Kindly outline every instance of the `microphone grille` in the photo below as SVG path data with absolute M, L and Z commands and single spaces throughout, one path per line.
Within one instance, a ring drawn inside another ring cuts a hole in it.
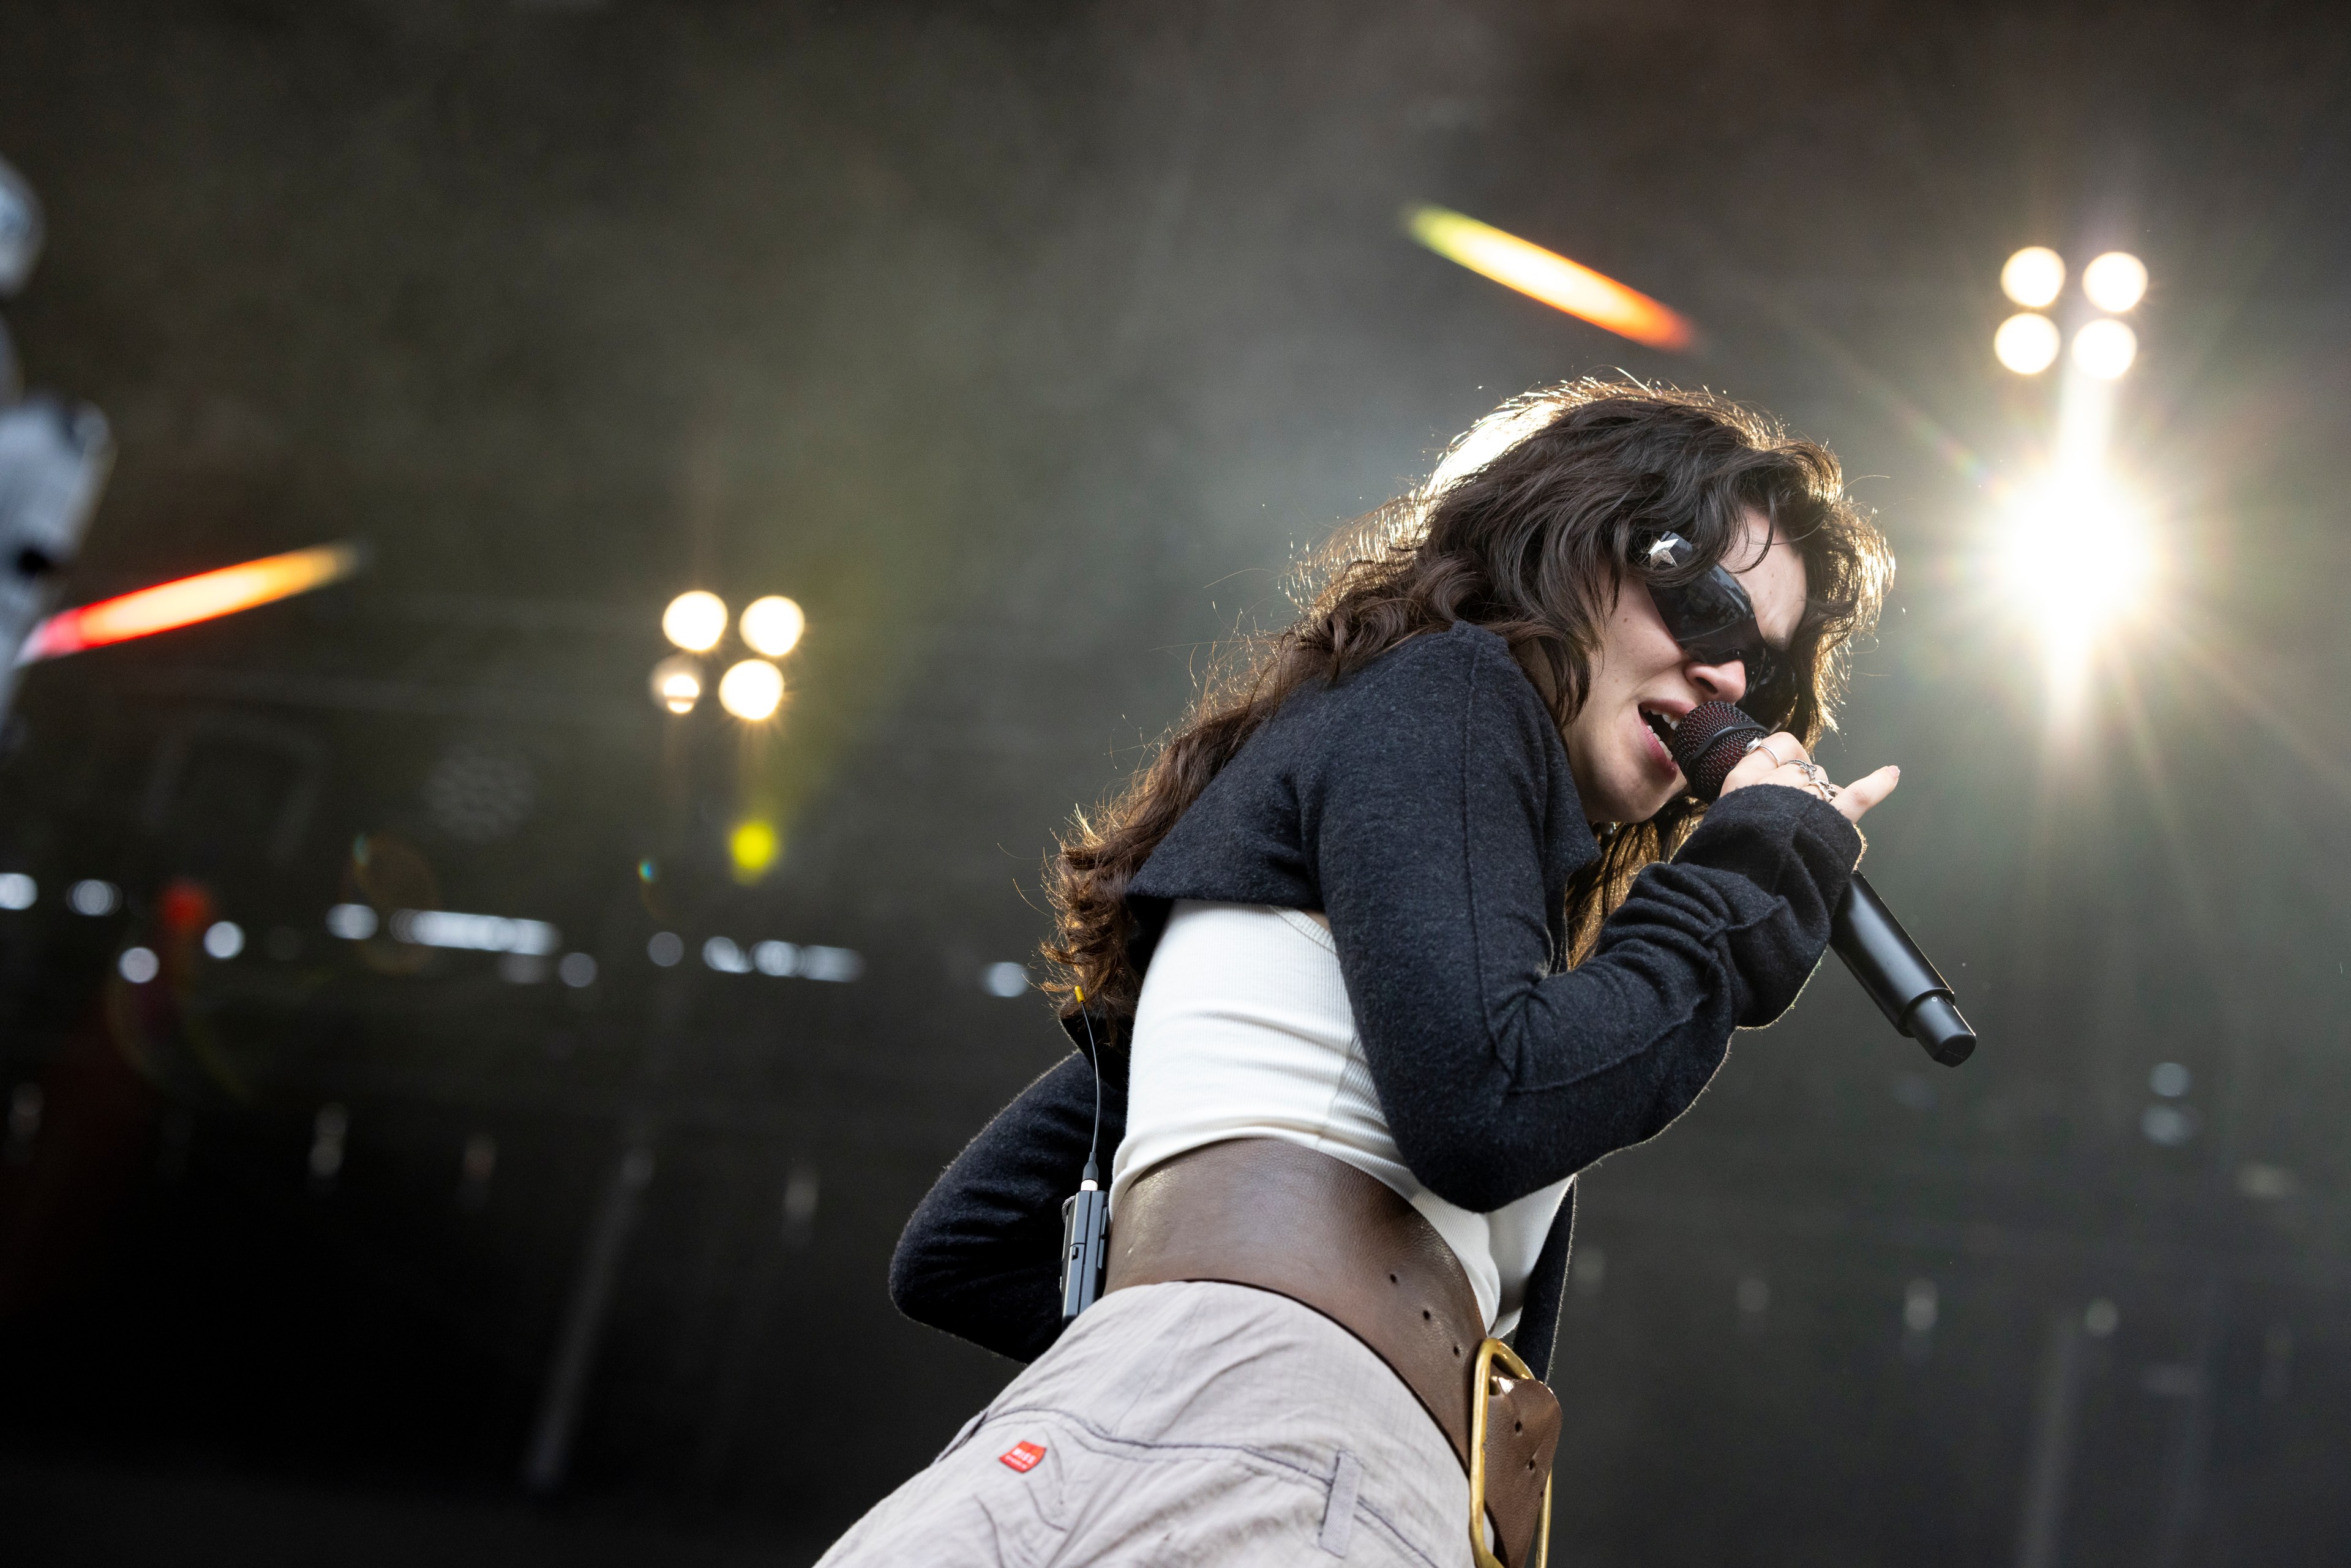
M 1710 701 L 1694 707 L 1677 726 L 1670 749 L 1697 799 L 1709 802 L 1718 798 L 1727 775 L 1744 757 L 1749 741 L 1765 737 L 1770 731 L 1734 705 L 1721 701 Z

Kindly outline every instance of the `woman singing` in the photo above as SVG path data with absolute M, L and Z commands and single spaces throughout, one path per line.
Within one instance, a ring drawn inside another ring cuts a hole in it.
M 1111 807 L 1076 825 L 1051 870 L 1065 1026 L 1082 1049 L 1027 1090 L 957 1158 L 910 1221 L 893 1267 L 893 1296 L 909 1315 L 1031 1364 L 923 1472 L 865 1516 L 826 1564 L 1529 1563 L 1541 1557 L 1560 1410 L 1544 1385 L 1566 1270 L 1574 1175 L 1609 1153 L 1655 1135 L 1689 1105 L 1723 1060 L 1731 1031 L 1778 1018 L 1815 967 L 1863 843 L 1854 823 L 1896 787 L 1891 767 L 1835 790 L 1812 763 L 1851 638 L 1873 624 L 1892 570 L 1884 539 L 1847 500 L 1834 456 L 1723 398 L 1588 380 L 1520 398 L 1480 423 L 1426 485 L 1334 545 L 1310 609 L 1199 705 Z M 1087 1171 L 1096 1114 L 1111 1160 L 1109 1265 L 1102 1295 L 1063 1330 L 1061 1207 Z M 1669 749 L 1677 721 L 1708 700 L 1736 702 L 1770 728 L 1708 809 L 1690 798 Z

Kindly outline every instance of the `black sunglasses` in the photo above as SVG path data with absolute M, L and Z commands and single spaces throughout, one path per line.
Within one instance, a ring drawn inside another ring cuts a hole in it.
M 1792 673 L 1783 653 L 1768 643 L 1760 628 L 1751 599 L 1734 575 L 1719 563 L 1692 580 L 1669 585 L 1650 579 L 1645 583 L 1668 632 L 1685 652 L 1708 664 L 1740 661 L 1745 669 L 1747 690 L 1739 706 L 1759 718 L 1777 714 L 1786 702 L 1784 687 Z M 1665 531 L 1637 551 L 1637 563 L 1652 570 L 1673 570 L 1695 557 L 1695 548 L 1677 533 Z

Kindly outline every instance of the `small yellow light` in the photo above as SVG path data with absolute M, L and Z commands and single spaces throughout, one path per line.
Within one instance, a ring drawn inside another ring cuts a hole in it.
M 2007 368 L 2019 374 L 2034 375 L 2047 369 L 2057 358 L 2062 341 L 2056 325 L 2044 316 L 2026 311 L 2011 317 L 1996 331 L 1993 347 L 1997 358 Z
M 2085 295 L 2102 310 L 2119 315 L 2131 309 L 2144 298 L 2149 277 L 2144 263 L 2129 253 L 2116 251 L 2101 255 L 2085 267 L 2082 279 Z
M 780 658 L 791 651 L 802 635 L 806 622 L 802 609 L 790 598 L 771 595 L 756 600 L 742 612 L 738 630 L 744 643 L 755 652 L 770 658 Z
M 716 594 L 702 591 L 692 591 L 676 596 L 666 608 L 662 618 L 663 632 L 675 645 L 689 652 L 703 653 L 713 649 L 724 635 L 730 617 L 726 603 Z
M 658 663 L 652 672 L 650 685 L 654 701 L 673 714 L 683 715 L 693 710 L 703 694 L 702 674 L 697 661 L 688 654 L 674 654 Z
M 726 671 L 719 683 L 718 695 L 721 705 L 733 716 L 749 722 L 769 718 L 779 707 L 786 687 L 780 670 L 765 660 L 745 660 L 735 664 Z
M 757 879 L 773 864 L 780 850 L 780 838 L 773 825 L 764 821 L 750 820 L 738 824 L 729 837 L 729 852 L 737 878 L 746 881 Z
M 2101 380 L 2115 380 L 2127 372 L 2137 352 L 2136 335 L 2126 324 L 2112 319 L 2100 319 L 2086 324 L 2075 335 L 2072 350 L 2075 365 L 2085 373 Z
M 2001 272 L 2001 285 L 2007 297 L 2019 305 L 2034 310 L 2043 308 L 2054 301 L 2062 290 L 2066 274 L 2065 263 L 2056 251 L 2044 246 L 2028 246 L 2014 253 L 2005 263 Z

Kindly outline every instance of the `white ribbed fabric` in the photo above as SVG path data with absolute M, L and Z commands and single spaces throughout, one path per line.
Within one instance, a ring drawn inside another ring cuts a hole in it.
M 1490 1333 L 1506 1333 L 1516 1324 L 1526 1284 L 1569 1183 L 1562 1180 L 1488 1215 L 1459 1208 L 1424 1188 L 1402 1161 L 1380 1106 L 1347 998 L 1332 937 L 1321 917 L 1294 910 L 1184 901 L 1176 904 L 1146 972 L 1134 1028 L 1127 1129 L 1113 1162 L 1112 1210 L 1132 1181 L 1159 1163 L 1207 1144 L 1240 1137 L 1280 1138 L 1338 1157 L 1386 1183 L 1432 1222 L 1468 1272 Z

